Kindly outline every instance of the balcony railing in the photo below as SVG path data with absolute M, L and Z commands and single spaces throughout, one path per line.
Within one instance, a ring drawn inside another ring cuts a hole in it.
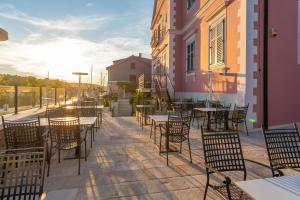
M 151 42 L 151 46 L 152 48 L 156 47 L 164 40 L 166 33 L 166 28 L 164 28 L 160 31 L 155 31 L 152 37 Z

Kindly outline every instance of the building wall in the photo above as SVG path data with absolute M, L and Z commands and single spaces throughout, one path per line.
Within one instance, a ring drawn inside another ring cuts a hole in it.
M 108 68 L 108 81 L 130 81 L 129 78 L 130 75 L 135 75 L 137 79 L 138 77 L 139 76 L 144 73 L 145 75 L 145 80 L 150 81 L 151 79 L 151 62 L 148 63 L 150 64 L 145 64 L 140 62 L 135 59 L 128 59 L 128 60 L 122 63 L 112 67 Z M 135 65 L 135 69 L 131 69 L 131 64 L 134 63 Z
M 213 99 L 224 101 L 229 103 L 242 105 L 249 104 L 248 118 L 257 120 L 255 124 L 247 124 L 251 127 L 261 127 L 263 119 L 263 80 L 264 68 L 263 63 L 264 9 L 263 0 L 198 0 L 191 10 L 187 11 L 186 1 L 168 0 L 170 13 L 170 35 L 165 45 L 169 51 L 169 72 L 173 77 L 177 96 L 184 98 L 209 99 L 209 70 L 213 71 L 211 75 L 213 95 Z M 282 0 L 269 0 L 269 27 L 271 32 L 273 28 L 279 34 L 275 37 L 269 37 L 269 69 L 268 76 L 269 114 L 270 125 L 278 125 L 300 120 L 300 113 L 294 110 L 300 110 L 300 80 L 299 76 L 300 72 L 300 0 L 293 0 L 282 2 Z M 209 24 L 222 14 L 226 16 L 226 61 L 224 66 L 215 68 L 209 68 Z M 186 74 L 186 42 L 191 36 L 195 38 L 196 44 L 195 55 L 195 72 L 191 74 Z
M 207 98 L 209 90 L 209 52 L 209 25 L 221 15 L 226 15 L 227 31 L 226 62 L 225 66 L 212 68 L 212 82 L 214 97 L 221 100 L 228 94 L 236 95 L 237 100 L 233 101 L 235 102 L 243 104 L 245 90 L 244 88 L 245 70 L 241 70 L 241 66 L 238 62 L 239 53 L 238 41 L 239 43 L 239 35 L 238 30 L 239 20 L 238 11 L 240 7 L 240 0 L 234 0 L 226 7 L 223 0 L 217 0 L 213 1 L 197 1 L 193 8 L 188 13 L 183 1 L 181 1 L 182 4 L 177 12 L 182 14 L 175 17 L 183 19 L 181 20 L 176 20 L 182 22 L 177 24 L 179 26 L 176 42 L 177 61 L 176 62 L 176 82 L 178 94 L 189 93 L 197 93 L 199 94 L 198 98 Z M 189 74 L 186 73 L 186 42 L 191 36 L 196 38 L 196 48 L 195 69 L 195 73 Z M 223 71 L 224 68 L 228 68 L 227 75 L 220 75 Z
M 268 73 L 268 92 L 269 100 L 268 104 L 269 108 L 269 125 L 276 125 L 294 122 L 300 122 L 300 66 L 298 62 L 299 58 L 299 38 L 300 40 L 299 28 L 300 0 L 292 0 L 283 2 L 279 0 L 269 0 L 269 26 L 270 30 L 269 41 L 269 50 L 268 54 L 269 58 Z M 272 28 L 277 35 L 272 36 Z

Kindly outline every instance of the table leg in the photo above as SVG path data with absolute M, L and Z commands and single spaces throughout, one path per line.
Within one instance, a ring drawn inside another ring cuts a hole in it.
M 229 130 L 228 118 L 229 112 L 226 111 L 225 115 L 225 119 L 223 120 L 225 120 L 224 125 L 226 130 Z
M 147 113 L 148 109 L 145 108 L 145 112 L 144 115 L 145 113 L 144 118 L 144 124 L 147 125 Z
M 154 123 L 154 120 L 152 120 L 151 124 L 150 137 L 151 139 L 152 136 Z
M 154 142 L 156 145 L 156 131 L 157 125 L 156 127 L 156 122 L 154 122 Z
M 208 117 L 207 125 L 207 129 L 208 131 L 211 130 L 210 121 L 211 123 L 211 113 L 209 112 L 207 112 L 207 119 Z

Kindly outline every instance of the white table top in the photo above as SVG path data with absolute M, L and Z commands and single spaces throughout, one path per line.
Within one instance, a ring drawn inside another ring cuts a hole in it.
M 156 122 L 157 123 L 167 122 L 168 120 L 168 115 L 149 115 L 150 119 Z
M 136 105 L 137 108 L 151 108 L 155 107 L 155 105 Z
M 180 102 L 174 102 L 171 104 L 175 104 L 179 105 L 184 104 L 188 105 L 189 104 L 194 104 L 194 102 L 184 102 L 178 101 Z
M 217 110 L 216 108 L 194 108 L 194 110 L 204 112 L 216 112 Z M 219 110 L 221 109 L 218 109 L 218 111 Z
M 79 118 L 80 124 L 80 125 L 85 126 L 90 126 L 96 123 L 97 117 L 81 117 Z M 45 127 L 49 125 L 48 118 L 40 118 L 40 126 L 41 126 Z M 64 119 L 62 118 L 56 118 L 59 119 Z
M 98 106 L 67 106 L 63 108 L 68 109 L 78 109 L 93 108 L 98 109 L 102 109 L 105 107 L 102 105 Z
M 246 181 L 237 182 L 238 186 L 245 191 L 255 199 L 258 200 L 299 200 L 300 198 L 300 175 L 292 175 L 290 176 L 286 176 L 273 178 L 261 179 Z

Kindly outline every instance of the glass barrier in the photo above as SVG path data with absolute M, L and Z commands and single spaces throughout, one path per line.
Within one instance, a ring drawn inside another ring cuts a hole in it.
M 40 105 L 40 88 L 38 87 L 18 87 L 18 111 L 22 111 L 30 109 L 39 107 Z
M 53 88 L 42 88 L 42 102 L 44 106 L 50 105 L 54 105 L 55 103 L 55 89 Z
M 12 86 L 0 86 L 0 115 L 2 115 L 14 113 L 15 110 L 14 105 L 15 88 Z
M 57 104 L 60 104 L 65 102 L 65 88 L 58 88 L 56 89 L 57 95 Z

